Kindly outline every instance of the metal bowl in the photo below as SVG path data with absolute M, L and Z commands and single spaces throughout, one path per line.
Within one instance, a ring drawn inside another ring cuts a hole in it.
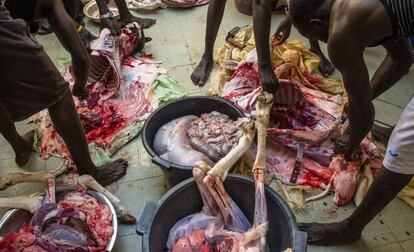
M 22 225 L 31 221 L 32 215 L 30 212 L 22 209 L 11 209 L 6 212 L 0 221 L 0 237 L 4 237 L 7 233 L 12 232 L 18 232 Z M 107 251 L 111 251 L 114 245 L 116 239 L 118 224 L 115 210 L 108 198 L 101 193 L 92 190 L 88 190 L 87 193 L 88 194 L 96 199 L 100 203 L 108 205 L 112 214 L 112 224 L 114 232 L 113 233 L 111 239 L 110 239 L 106 248 Z M 56 191 L 57 200 L 59 200 L 59 197 L 63 196 L 65 192 L 76 190 L 76 186 L 57 186 Z
M 97 23 L 100 23 L 99 14 L 99 10 L 95 0 L 89 2 L 84 6 L 83 10 L 84 14 L 93 21 Z M 113 0 L 110 0 L 108 4 L 108 7 L 109 9 L 113 14 L 115 18 L 119 18 L 119 12 Z

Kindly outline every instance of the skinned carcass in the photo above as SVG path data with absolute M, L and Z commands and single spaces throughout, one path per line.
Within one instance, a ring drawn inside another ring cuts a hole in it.
M 85 132 L 86 138 L 92 153 L 102 153 L 108 156 L 112 155 L 129 141 L 138 135 L 146 119 L 160 103 L 185 96 L 185 91 L 175 83 L 160 77 L 167 73 L 166 69 L 161 68 L 161 62 L 154 60 L 152 55 L 142 55 L 134 56 L 136 48 L 140 48 L 143 35 L 142 30 L 138 25 L 131 24 L 123 28 L 121 36 L 113 36 L 108 29 L 103 29 L 97 39 L 91 43 L 91 68 L 86 85 L 90 95 L 85 99 L 80 99 L 73 97 L 78 114 Z M 47 111 L 45 110 L 31 117 L 31 121 L 37 123 L 35 147 L 43 159 L 51 155 L 68 158 L 69 154 L 65 144 L 55 129 Z M 63 73 L 65 79 L 72 87 L 76 79 L 70 70 Z M 96 163 L 100 161 L 98 156 L 98 160 L 92 159 Z M 160 82 L 165 85 L 155 85 Z
M 255 132 L 251 124 L 244 125 L 244 133 L 236 147 L 233 149 L 211 169 L 205 162 L 197 162 L 193 168 L 193 174 L 202 198 L 204 206 L 202 212 L 184 218 L 176 223 L 170 231 L 167 247 L 172 252 L 187 251 L 266 251 L 266 234 L 268 229 L 267 216 L 267 211 L 264 188 L 264 176 L 266 172 L 265 152 L 266 138 L 266 131 L 269 118 L 269 113 L 272 103 L 272 95 L 264 93 L 258 99 L 257 107 L 258 113 L 256 121 L 256 126 L 258 133 L 258 151 L 253 170 L 255 185 L 255 208 L 254 223 L 252 227 L 249 222 L 242 212 L 225 191 L 223 183 L 229 170 L 232 166 L 249 148 L 254 138 Z
M 295 67 L 297 59 L 291 55 L 290 51 L 286 51 L 284 56 L 292 61 L 275 67 L 275 71 L 278 77 L 290 79 L 279 79 L 279 84 L 274 103 L 270 113 L 270 120 L 268 132 L 269 138 L 266 153 L 266 159 L 270 176 L 280 179 L 284 184 L 291 184 L 290 180 L 296 163 L 299 162 L 300 168 L 299 176 L 296 185 L 306 185 L 326 190 L 321 194 L 307 199 L 307 201 L 318 199 L 328 194 L 332 190 L 336 191 L 334 201 L 337 205 L 344 205 L 352 199 L 358 190 L 357 202 L 360 202 L 367 189 L 371 180 L 364 167 L 368 164 L 374 171 L 381 167 L 382 156 L 375 150 L 376 146 L 367 137 L 361 144 L 362 152 L 351 161 L 346 161 L 339 155 L 335 154 L 335 145 L 333 139 L 342 133 L 346 116 L 344 112 L 346 98 L 339 95 L 332 95 L 321 91 L 319 86 L 315 86 L 316 82 L 310 81 L 310 76 L 305 76 Z M 239 64 L 233 75 L 223 87 L 221 95 L 235 103 L 248 115 L 254 115 L 257 96 L 261 89 L 261 85 L 258 73 L 258 65 L 254 51 L 247 56 L 245 61 Z M 251 167 L 255 154 L 255 145 L 247 155 L 247 162 Z M 296 151 L 300 146 L 304 147 L 304 158 L 298 160 Z M 365 174 L 363 180 L 359 181 L 361 174 Z

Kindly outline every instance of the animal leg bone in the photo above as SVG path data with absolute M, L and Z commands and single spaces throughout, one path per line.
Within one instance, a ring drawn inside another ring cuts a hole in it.
M 88 175 L 83 175 L 78 178 L 78 184 L 82 187 L 86 189 L 89 188 L 101 193 L 105 195 L 113 205 L 117 214 L 118 219 L 123 223 L 127 223 L 129 224 L 136 223 L 136 218 L 130 213 L 129 213 L 127 209 L 116 196 L 111 193 L 98 183 L 92 176 Z
M 0 208 L 12 208 L 23 209 L 29 211 L 33 213 L 38 210 L 42 205 L 43 196 L 34 196 L 32 197 L 22 197 L 4 198 L 0 198 Z
M 235 148 L 234 148 L 214 166 L 208 173 L 209 176 L 213 176 L 220 179 L 223 181 L 226 179 L 228 172 L 233 165 L 245 154 L 250 147 L 254 139 L 255 133 L 254 125 L 253 121 L 251 121 L 245 125 L 243 129 L 243 134 Z
M 273 95 L 266 92 L 264 92 L 259 95 L 256 105 L 257 116 L 256 117 L 256 127 L 258 135 L 258 139 L 257 150 L 256 158 L 253 167 L 253 173 L 255 184 L 255 206 L 254 223 L 253 228 L 257 228 L 261 225 L 267 223 L 267 207 L 265 195 L 264 183 L 265 175 L 267 171 L 265 155 L 266 149 L 266 139 L 267 129 L 269 121 L 270 110 L 273 104 Z M 256 242 L 256 247 L 258 247 L 260 251 L 264 251 L 266 244 L 266 236 L 262 234 L 260 241 Z
M 204 179 L 209 169 L 212 169 L 203 161 L 199 161 L 194 164 L 192 172 L 196 183 L 203 201 L 203 212 L 208 215 L 215 216 L 220 215 L 219 210 L 217 207 L 217 205 L 205 184 L 203 183 L 203 179 Z
M 0 177 L 0 190 L 4 190 L 9 187 L 20 183 L 27 182 L 44 182 L 49 178 L 54 178 L 64 173 L 67 169 L 67 164 L 64 160 L 57 169 L 51 171 L 33 172 L 13 173 Z
M 204 182 L 208 190 L 218 206 L 224 220 L 224 224 L 226 229 L 236 232 L 242 233 L 249 229 L 251 225 L 243 213 L 237 205 L 226 192 L 222 181 L 218 178 L 213 176 L 207 175 Z

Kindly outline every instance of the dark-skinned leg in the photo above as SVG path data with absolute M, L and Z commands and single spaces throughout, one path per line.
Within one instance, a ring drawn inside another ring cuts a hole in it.
M 204 85 L 209 77 L 211 71 L 213 66 L 213 55 L 214 45 L 218 32 L 223 17 L 226 1 L 224 0 L 210 0 L 208 9 L 207 18 L 206 32 L 205 39 L 205 49 L 201 60 L 195 69 L 191 76 L 192 82 L 196 85 Z
M 126 0 L 115 0 L 116 5 L 120 14 L 121 24 L 125 25 L 129 23 L 136 22 L 144 29 L 152 27 L 156 22 L 156 20 L 155 19 L 143 18 L 136 17 L 132 15 L 126 4 Z
M 356 209 L 351 216 L 341 222 L 324 224 L 316 223 L 305 223 L 299 224 L 300 229 L 308 233 L 308 243 L 315 245 L 331 245 L 347 243 L 355 241 L 359 239 L 364 228 L 387 204 L 393 200 L 400 191 L 409 183 L 413 176 L 413 175 L 398 174 L 383 167 L 371 186 L 362 202 Z
M 322 75 L 326 77 L 330 76 L 335 70 L 335 68 L 331 62 L 327 59 L 322 51 L 321 52 L 320 46 L 318 40 L 313 39 L 309 39 L 310 47 L 310 51 L 314 53 L 319 57 L 320 57 L 320 63 L 319 70 Z
M 374 138 L 378 141 L 385 145 L 387 144 L 390 137 L 395 127 L 396 126 L 388 127 L 383 127 L 376 124 L 375 123 L 371 130 L 371 132 Z
M 24 166 L 28 162 L 31 155 L 33 143 L 33 131 L 29 132 L 29 133 L 22 137 L 18 133 L 13 122 L 10 117 L 8 113 L 0 101 L 0 132 L 4 137 L 8 141 L 12 147 L 15 153 L 15 161 L 18 166 Z
M 127 162 L 122 159 L 116 160 L 115 162 L 99 167 L 95 166 L 92 161 L 89 152 L 88 146 L 86 140 L 84 131 L 76 111 L 72 96 L 71 96 L 70 91 L 62 100 L 55 105 L 49 108 L 49 113 L 51 118 L 58 133 L 63 139 L 80 174 L 89 174 L 95 178 L 101 185 L 105 186 L 120 179 L 120 178 L 126 174 Z

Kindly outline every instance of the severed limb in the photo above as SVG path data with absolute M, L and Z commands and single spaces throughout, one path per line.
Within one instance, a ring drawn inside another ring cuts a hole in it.
M 224 220 L 225 228 L 237 232 L 244 232 L 250 228 L 250 223 L 235 203 L 226 192 L 223 185 L 223 181 L 225 180 L 230 169 L 247 151 L 253 142 L 255 133 L 253 120 L 244 126 L 243 130 L 243 134 L 235 148 L 234 148 L 212 168 L 207 172 L 207 176 L 202 180 L 206 188 L 220 210 L 221 213 Z
M 82 187 L 86 189 L 89 188 L 101 193 L 105 195 L 113 205 L 117 214 L 117 218 L 123 223 L 132 224 L 132 223 L 136 223 L 136 219 L 127 209 L 116 196 L 111 193 L 107 190 L 95 180 L 92 176 L 88 175 L 81 175 L 77 180 L 78 184 Z
M 265 155 L 266 147 L 266 138 L 269 121 L 270 110 L 273 104 L 273 95 L 266 92 L 262 92 L 257 99 L 256 108 L 257 113 L 256 118 L 256 127 L 258 136 L 257 139 L 257 150 L 256 159 L 254 163 L 252 171 L 255 183 L 255 208 L 253 229 L 258 228 L 263 225 L 268 223 L 267 208 L 264 185 L 265 175 L 267 171 Z M 266 245 L 266 235 L 261 235 L 260 240 L 256 240 L 255 247 L 259 249 L 259 251 L 265 251 Z
M 25 196 L 27 197 L 22 197 L 4 198 L 0 198 L 0 208 L 12 208 L 23 209 L 29 211 L 33 213 L 38 210 L 42 205 L 43 196 L 35 196 L 31 197 Z
M 64 160 L 57 169 L 50 171 L 33 172 L 13 173 L 0 177 L 0 190 L 4 190 L 11 186 L 21 183 L 26 182 L 44 182 L 49 178 L 55 178 L 60 175 L 64 173 L 67 169 L 67 164 Z
M 207 173 L 211 168 L 203 161 L 197 161 L 193 166 L 193 168 L 192 173 L 202 198 L 203 204 L 203 210 L 202 212 L 208 215 L 212 216 L 216 216 L 220 214 L 217 205 L 205 184 L 204 185 L 203 180 L 207 174 Z

